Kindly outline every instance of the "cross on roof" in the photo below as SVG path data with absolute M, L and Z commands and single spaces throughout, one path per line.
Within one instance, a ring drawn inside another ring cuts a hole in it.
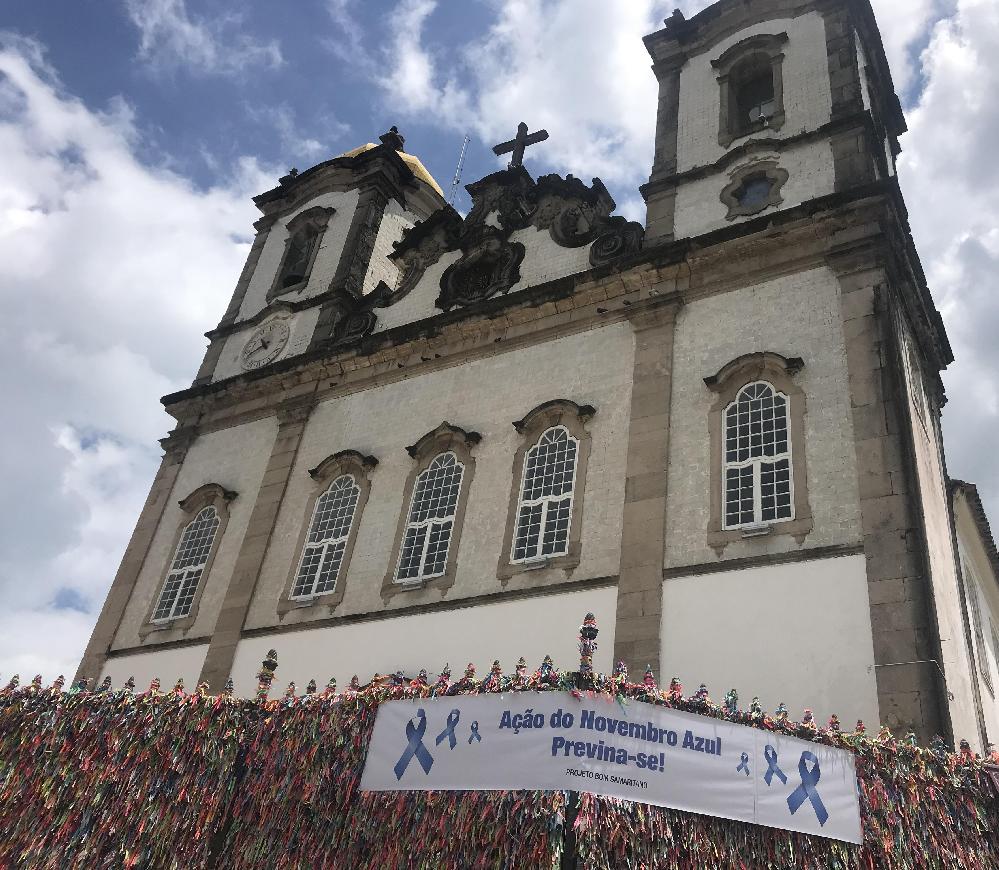
M 524 122 L 519 122 L 517 132 L 517 136 L 512 140 L 494 146 L 493 150 L 496 155 L 513 152 L 508 168 L 514 168 L 522 166 L 525 147 L 547 140 L 549 136 L 548 132 L 544 129 L 528 134 L 528 125 Z

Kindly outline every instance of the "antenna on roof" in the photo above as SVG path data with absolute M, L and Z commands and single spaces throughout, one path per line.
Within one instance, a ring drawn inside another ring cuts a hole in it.
M 453 206 L 454 201 L 459 185 L 468 143 L 470 142 L 470 134 L 465 134 L 463 140 L 459 158 L 451 185 L 448 203 Z

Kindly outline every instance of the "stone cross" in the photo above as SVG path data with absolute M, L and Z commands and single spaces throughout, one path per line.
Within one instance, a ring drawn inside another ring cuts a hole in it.
M 493 150 L 496 155 L 513 152 L 508 168 L 514 168 L 522 166 L 524 151 L 527 146 L 547 140 L 549 135 L 544 128 L 528 135 L 528 127 L 526 123 L 522 122 L 518 124 L 517 135 L 514 139 L 494 146 Z

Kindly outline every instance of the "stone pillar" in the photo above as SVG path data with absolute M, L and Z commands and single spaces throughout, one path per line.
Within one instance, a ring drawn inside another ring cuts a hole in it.
M 625 662 L 632 671 L 639 671 L 649 665 L 657 672 L 659 668 L 668 458 L 669 414 L 671 394 L 673 340 L 677 303 L 670 302 L 631 316 L 636 341 L 626 472 L 626 482 L 613 660 Z
M 310 395 L 294 399 L 279 406 L 277 412 L 279 427 L 268 463 L 235 564 L 233 573 L 212 636 L 198 682 L 208 682 L 211 692 L 221 691 L 230 673 L 236 650 L 266 553 L 306 424 L 314 404 L 314 398 Z
M 864 258 L 851 263 L 848 258 L 837 258 L 832 264 L 839 280 L 854 433 L 879 705 L 881 721 L 898 733 L 914 730 L 923 744 L 948 730 L 937 644 L 928 571 L 923 558 L 918 487 L 902 429 L 904 392 L 897 358 L 887 324 L 878 311 L 877 297 L 886 291 L 884 270 Z
M 680 71 L 684 58 L 678 58 L 667 64 L 655 64 L 654 69 L 659 82 L 659 93 L 654 162 L 649 182 L 641 187 L 641 191 L 647 205 L 645 245 L 669 241 L 674 238 L 676 186 L 674 180 L 677 169 L 677 147 L 680 83 Z
M 174 488 L 175 483 L 188 449 L 196 437 L 194 428 L 179 428 L 161 441 L 165 453 L 120 564 L 74 679 L 74 683 L 81 678 L 98 679 L 105 663 L 107 655 L 145 560 L 153 538 Z

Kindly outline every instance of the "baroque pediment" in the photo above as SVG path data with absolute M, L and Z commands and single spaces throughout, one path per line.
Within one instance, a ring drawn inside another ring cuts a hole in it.
M 522 244 L 509 240 L 513 233 L 531 227 L 547 232 L 556 244 L 570 249 L 590 245 L 590 266 L 598 266 L 640 249 L 644 235 L 643 225 L 612 215 L 616 203 L 598 177 L 589 186 L 574 176 L 543 175 L 535 181 L 521 165 L 498 171 L 465 187 L 472 199 L 472 207 L 464 219 L 449 205 L 404 232 L 389 256 L 400 270 L 400 280 L 394 289 L 382 283 L 375 289 L 376 306 L 388 306 L 403 298 L 417 285 L 425 272 L 445 254 L 461 250 L 461 256 L 442 274 L 437 306 L 445 310 L 458 306 L 466 306 L 510 290 L 520 280 L 519 267 L 526 253 Z

